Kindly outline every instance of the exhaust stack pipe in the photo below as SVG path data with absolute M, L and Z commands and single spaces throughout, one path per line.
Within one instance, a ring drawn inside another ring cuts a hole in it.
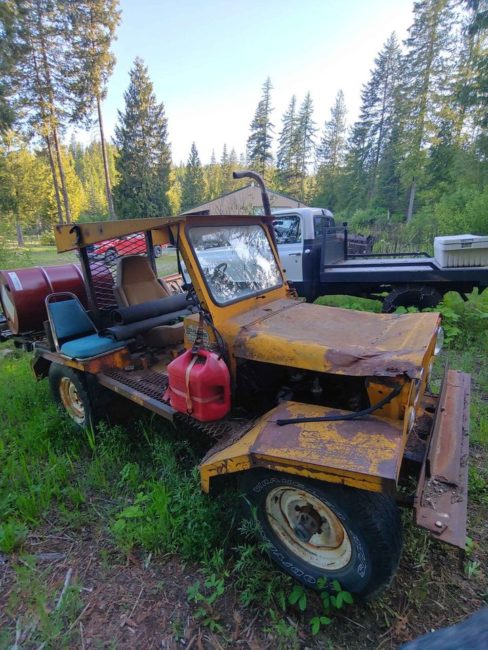
M 256 181 L 260 187 L 261 191 L 261 195 L 263 206 L 265 216 L 272 216 L 269 198 L 266 189 L 264 181 L 261 175 L 256 172 L 248 170 L 239 172 L 233 171 L 233 179 L 250 178 Z

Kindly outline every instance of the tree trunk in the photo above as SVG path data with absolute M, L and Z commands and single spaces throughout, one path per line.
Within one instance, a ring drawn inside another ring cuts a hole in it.
M 50 137 L 47 135 L 45 138 L 48 154 L 49 163 L 51 171 L 55 193 L 56 206 L 57 206 L 58 221 L 61 225 L 64 223 L 63 214 L 60 196 L 59 187 L 53 155 Z
M 109 215 L 109 218 L 112 220 L 116 218 L 113 201 L 111 187 L 111 182 L 109 170 L 108 161 L 102 116 L 100 96 L 97 94 L 97 106 L 99 126 L 104 169 L 106 192 Z
M 16 233 L 18 246 L 19 248 L 23 248 L 25 247 L 25 243 L 24 238 L 22 227 L 18 214 L 16 214 Z
M 61 189 L 65 210 L 66 222 L 71 223 L 71 213 L 65 177 L 64 168 L 62 161 L 59 141 L 57 131 L 57 119 L 54 96 L 54 89 L 47 52 L 48 50 L 45 36 L 44 25 L 42 19 L 42 9 L 38 1 L 37 6 L 37 21 L 40 43 L 40 52 L 45 78 L 47 92 L 49 100 L 47 109 L 50 120 L 50 127 L 53 139 L 60 177 L 61 185 Z M 46 100 L 42 95 L 41 100 Z
M 409 197 L 409 201 L 406 219 L 408 223 L 411 219 L 413 215 L 413 211 L 415 195 L 416 191 L 416 182 L 413 178 L 412 183 L 410 189 Z
M 61 190 L 63 198 L 64 208 L 65 206 L 66 223 L 71 223 L 71 212 L 69 200 L 66 183 L 66 178 L 64 170 L 64 166 L 62 161 L 61 152 L 56 126 L 53 125 L 52 130 L 57 162 L 60 175 L 61 185 Z

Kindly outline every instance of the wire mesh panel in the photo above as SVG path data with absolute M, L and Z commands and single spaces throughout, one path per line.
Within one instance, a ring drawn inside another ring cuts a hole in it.
M 114 290 L 118 265 L 120 258 L 132 255 L 147 255 L 147 246 L 144 233 L 136 233 L 128 236 L 115 239 L 106 240 L 95 245 L 88 251 L 89 265 L 92 279 L 94 300 L 98 309 L 110 310 L 117 306 Z
M 344 260 L 344 251 L 345 229 L 344 227 L 330 227 L 325 230 L 323 239 L 322 256 L 322 267 L 325 265 L 331 265 Z

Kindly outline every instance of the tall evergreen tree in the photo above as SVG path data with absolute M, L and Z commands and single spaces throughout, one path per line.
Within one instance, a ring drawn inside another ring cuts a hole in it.
M 21 32 L 22 24 L 21 17 L 22 6 L 15 0 L 0 0 L 0 133 L 4 133 L 13 126 L 15 119 L 15 110 L 13 99 L 15 92 L 15 72 L 18 61 L 25 53 L 25 46 L 22 42 Z
M 196 206 L 203 203 L 205 194 L 205 186 L 203 172 L 195 142 L 193 142 L 191 148 L 182 183 L 181 210 L 183 212 Z
M 293 95 L 285 112 L 282 118 L 282 128 L 279 137 L 279 145 L 277 155 L 277 164 L 279 183 L 280 189 L 291 193 L 298 190 L 298 121 L 296 95 Z
M 104 168 L 105 186 L 109 215 L 115 219 L 108 158 L 105 137 L 101 104 L 106 95 L 108 80 L 115 64 L 115 59 L 110 49 L 120 17 L 117 0 L 60 0 L 66 7 L 72 57 L 69 58 L 67 73 L 69 79 L 72 99 L 71 106 L 71 119 L 75 122 L 90 118 L 96 106 Z
M 251 133 L 247 142 L 247 159 L 250 167 L 265 176 L 268 168 L 272 161 L 272 134 L 274 127 L 271 121 L 271 113 L 273 109 L 271 106 L 271 93 L 272 87 L 270 78 L 268 76 L 262 88 L 262 96 L 258 104 L 253 120 L 250 125 Z
M 422 183 L 428 149 L 434 142 L 446 110 L 452 100 L 452 87 L 450 80 L 454 63 L 454 25 L 455 13 L 453 7 L 454 0 L 417 0 L 414 5 L 414 20 L 405 43 L 407 49 L 404 61 L 404 77 L 402 103 L 405 109 L 404 139 L 405 153 L 405 161 L 402 167 L 403 177 L 408 190 L 407 221 L 412 217 L 415 195 L 417 186 Z
M 170 207 L 167 195 L 169 188 L 169 179 L 171 164 L 170 146 L 168 142 L 168 126 L 163 103 L 157 102 L 147 68 L 140 58 L 136 58 L 130 73 L 130 81 L 128 89 L 124 94 L 125 110 L 117 112 L 119 119 L 114 140 L 119 152 L 116 162 L 116 167 L 119 174 L 118 182 L 114 189 L 114 200 L 117 213 L 121 218 L 136 217 L 164 216 L 170 214 Z
M 354 189 L 349 195 L 356 207 L 374 204 L 384 205 L 385 191 L 390 195 L 388 188 L 384 186 L 387 177 L 395 184 L 392 164 L 397 164 L 397 150 L 395 146 L 400 118 L 399 110 L 399 93 L 401 62 L 399 44 L 393 32 L 376 58 L 369 81 L 362 87 L 362 102 L 359 120 L 354 126 L 348 163 L 350 182 Z M 390 171 L 382 167 L 385 163 Z
M 346 120 L 347 111 L 345 104 L 343 91 L 339 90 L 334 105 L 331 109 L 331 119 L 325 122 L 323 134 L 317 152 L 317 202 L 333 209 L 336 205 L 338 189 L 337 185 L 343 170 L 346 152 L 346 135 L 347 131 Z
M 210 164 L 206 166 L 204 170 L 206 190 L 205 200 L 212 200 L 219 196 L 221 187 L 221 169 L 217 162 L 215 152 L 216 151 L 212 150 Z
M 315 136 L 317 129 L 313 117 L 313 104 L 310 93 L 307 93 L 302 104 L 298 115 L 296 136 L 297 160 L 297 179 L 299 182 L 299 189 L 295 193 L 301 200 L 305 199 L 305 191 L 306 179 L 315 149 Z

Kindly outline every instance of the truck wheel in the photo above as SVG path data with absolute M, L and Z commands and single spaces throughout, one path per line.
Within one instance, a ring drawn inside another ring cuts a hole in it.
M 162 247 L 159 245 L 155 245 L 153 248 L 153 250 L 155 258 L 159 258 L 161 256 L 162 252 Z
M 68 414 L 75 424 L 80 427 L 84 428 L 96 425 L 100 418 L 100 414 L 97 408 L 97 402 L 93 399 L 90 396 L 87 384 L 83 376 L 72 368 L 56 363 L 52 363 L 49 369 L 49 382 L 54 400 L 60 409 Z
M 415 307 L 420 310 L 437 306 L 442 298 L 441 294 L 433 287 L 427 286 L 402 286 L 393 289 L 385 298 L 383 302 L 382 313 L 392 313 L 399 307 Z
M 117 253 L 116 249 L 112 248 L 111 248 L 105 253 L 104 258 L 105 263 L 110 263 L 114 262 L 117 257 Z
M 253 505 L 262 538 L 268 543 L 270 556 L 282 569 L 306 586 L 317 589 L 319 578 L 337 579 L 343 588 L 364 599 L 373 598 L 389 584 L 396 571 L 401 553 L 402 541 L 401 522 L 397 506 L 392 498 L 380 493 L 374 493 L 338 485 L 302 479 L 285 474 L 265 472 L 250 472 L 242 478 L 247 502 Z

